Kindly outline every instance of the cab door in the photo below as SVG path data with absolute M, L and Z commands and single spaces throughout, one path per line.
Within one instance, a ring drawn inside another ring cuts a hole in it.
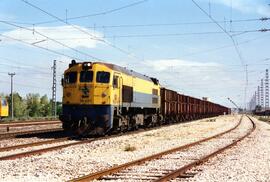
M 113 76 L 113 93 L 112 104 L 116 106 L 121 108 L 122 99 L 121 95 L 122 97 L 122 78 L 120 73 L 115 72 Z

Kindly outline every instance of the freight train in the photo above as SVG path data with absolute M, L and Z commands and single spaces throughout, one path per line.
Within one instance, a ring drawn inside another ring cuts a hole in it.
M 150 127 L 172 122 L 178 122 L 216 116 L 230 113 L 230 109 L 226 107 L 207 101 L 180 94 L 172 90 L 161 87 L 158 79 L 146 76 L 136 72 L 113 64 L 97 62 L 84 62 L 78 63 L 73 60 L 64 74 L 62 81 L 63 91 L 63 111 L 60 117 L 64 130 L 69 131 L 78 135 L 101 135 L 113 131 L 119 131 L 132 130 L 141 127 Z
M 1 98 L 0 96 L 0 120 L 2 120 L 2 118 L 8 117 L 9 111 L 8 103 L 6 99 L 5 98 Z

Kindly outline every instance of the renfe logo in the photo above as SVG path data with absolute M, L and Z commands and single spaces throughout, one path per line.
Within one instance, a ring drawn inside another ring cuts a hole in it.
M 89 87 L 85 85 L 86 86 L 81 87 L 80 89 L 82 92 L 82 97 L 84 98 L 88 98 L 89 96 L 89 90 L 90 88 Z

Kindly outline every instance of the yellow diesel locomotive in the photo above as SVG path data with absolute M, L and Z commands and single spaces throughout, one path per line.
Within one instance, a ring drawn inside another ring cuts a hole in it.
M 9 111 L 8 103 L 6 99 L 5 98 L 1 98 L 0 96 L 0 120 L 3 118 L 8 117 Z
M 111 64 L 98 62 L 87 62 L 77 63 L 73 60 L 65 72 L 62 82 L 63 88 L 63 112 L 60 118 L 63 124 L 63 128 L 67 131 L 80 135 L 96 134 L 98 135 L 103 134 L 109 131 L 123 131 L 131 129 L 135 129 L 141 126 L 146 127 L 167 123 L 184 121 L 216 116 L 230 113 L 230 109 L 226 107 L 211 102 L 180 94 L 175 91 L 165 88 L 161 88 L 158 80 L 135 72 L 119 66 Z
M 77 63 L 73 60 L 64 74 L 64 78 L 62 79 L 63 91 L 63 112 L 60 118 L 63 124 L 63 128 L 79 135 L 90 134 L 103 134 L 111 130 L 124 130 L 133 129 L 142 126 L 146 126 L 159 124 L 160 118 L 159 114 L 160 106 L 160 85 L 157 79 L 146 76 L 116 65 L 106 63 L 94 62 L 87 62 Z

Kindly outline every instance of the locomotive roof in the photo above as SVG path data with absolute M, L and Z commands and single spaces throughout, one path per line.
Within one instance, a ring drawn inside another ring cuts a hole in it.
M 151 77 L 144 75 L 140 73 L 136 72 L 132 70 L 126 69 L 128 68 L 123 67 L 113 64 L 109 63 L 95 62 L 93 63 L 103 64 L 112 69 L 116 71 L 118 71 L 126 74 L 129 75 L 135 76 L 149 81 L 152 81 Z
M 128 75 L 134 76 L 145 80 L 150 81 L 157 85 L 159 84 L 159 80 L 155 78 L 144 75 L 139 73 L 132 70 L 128 70 L 127 68 L 119 66 L 114 64 L 101 62 L 78 62 L 78 63 L 74 60 L 72 60 L 72 64 L 71 62 L 70 67 L 72 67 L 74 65 L 87 63 L 96 64 L 102 64 L 110 68 L 110 69 L 124 73 Z
M 127 68 L 119 66 L 114 64 L 101 62 L 90 62 L 88 63 L 97 64 L 102 64 L 106 66 L 115 71 L 118 71 L 124 73 L 128 75 L 134 76 L 139 78 L 142 79 L 152 82 L 157 85 L 159 84 L 159 80 L 155 78 L 144 75 L 139 73 L 132 70 L 128 70 Z M 80 64 L 87 63 L 89 62 L 82 62 L 78 63 L 74 63 L 76 64 Z

